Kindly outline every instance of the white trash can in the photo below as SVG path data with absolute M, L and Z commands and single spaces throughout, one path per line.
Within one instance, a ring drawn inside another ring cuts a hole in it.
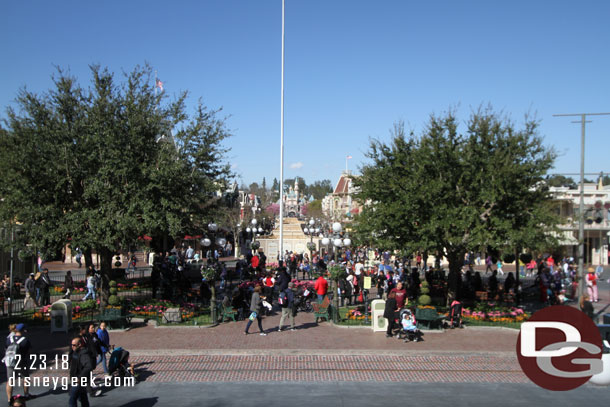
M 51 319 L 51 333 L 56 332 L 68 332 L 72 327 L 72 304 L 71 300 L 66 299 L 62 299 L 57 301 L 51 305 L 50 315 Z
M 372 328 L 375 332 L 386 331 L 388 322 L 383 316 L 385 309 L 385 301 L 380 299 L 371 301 L 371 311 L 373 320 L 372 321 Z

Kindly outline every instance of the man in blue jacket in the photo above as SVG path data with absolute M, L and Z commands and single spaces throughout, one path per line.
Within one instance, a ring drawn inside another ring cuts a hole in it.
M 96 365 L 101 362 L 105 374 L 108 375 L 108 371 L 106 355 L 109 349 L 110 345 L 109 339 L 109 335 L 106 329 L 106 322 L 101 322 L 96 332 L 98 337 L 100 341 L 100 347 L 102 352 L 98 356 L 96 361 Z

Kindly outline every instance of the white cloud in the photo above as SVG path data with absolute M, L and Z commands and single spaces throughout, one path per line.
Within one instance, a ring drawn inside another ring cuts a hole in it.
M 304 164 L 301 162 L 298 162 L 290 164 L 290 168 L 293 169 L 300 169 L 302 168 Z

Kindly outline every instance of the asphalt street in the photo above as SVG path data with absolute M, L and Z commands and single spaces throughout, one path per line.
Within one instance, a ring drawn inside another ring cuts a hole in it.
M 282 382 L 264 383 L 235 382 L 231 383 L 138 383 L 135 388 L 116 388 L 90 400 L 91 406 L 126 407 L 203 406 L 210 407 L 233 406 L 276 406 L 307 407 L 320 405 L 325 406 L 377 406 L 406 405 L 422 407 L 455 406 L 542 406 L 551 404 L 555 407 L 568 406 L 603 406 L 610 398 L 610 388 L 600 388 L 588 385 L 566 392 L 553 392 L 542 389 L 533 384 L 396 383 L 366 383 L 328 382 L 324 383 Z M 68 404 L 68 392 L 57 391 L 53 392 L 36 389 L 32 392 L 44 395 L 27 403 L 28 407 L 61 406 Z

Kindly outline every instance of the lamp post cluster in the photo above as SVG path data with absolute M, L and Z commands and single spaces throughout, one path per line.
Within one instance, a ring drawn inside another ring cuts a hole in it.
M 213 263 L 217 263 L 217 259 L 215 253 L 216 247 L 224 248 L 226 244 L 226 238 L 222 237 L 217 237 L 218 230 L 218 226 L 215 222 L 208 223 L 208 237 L 203 238 L 200 242 L 207 250 L 211 250 L 211 256 L 205 256 L 209 265 L 211 259 Z
M 341 223 L 335 221 L 332 225 L 332 234 L 329 236 L 324 236 L 322 239 L 322 245 L 326 246 L 328 251 L 328 247 L 332 240 L 335 264 L 338 260 L 338 255 L 341 247 L 349 247 L 351 244 L 351 240 L 348 236 L 342 237 L 342 231 L 343 229 Z

